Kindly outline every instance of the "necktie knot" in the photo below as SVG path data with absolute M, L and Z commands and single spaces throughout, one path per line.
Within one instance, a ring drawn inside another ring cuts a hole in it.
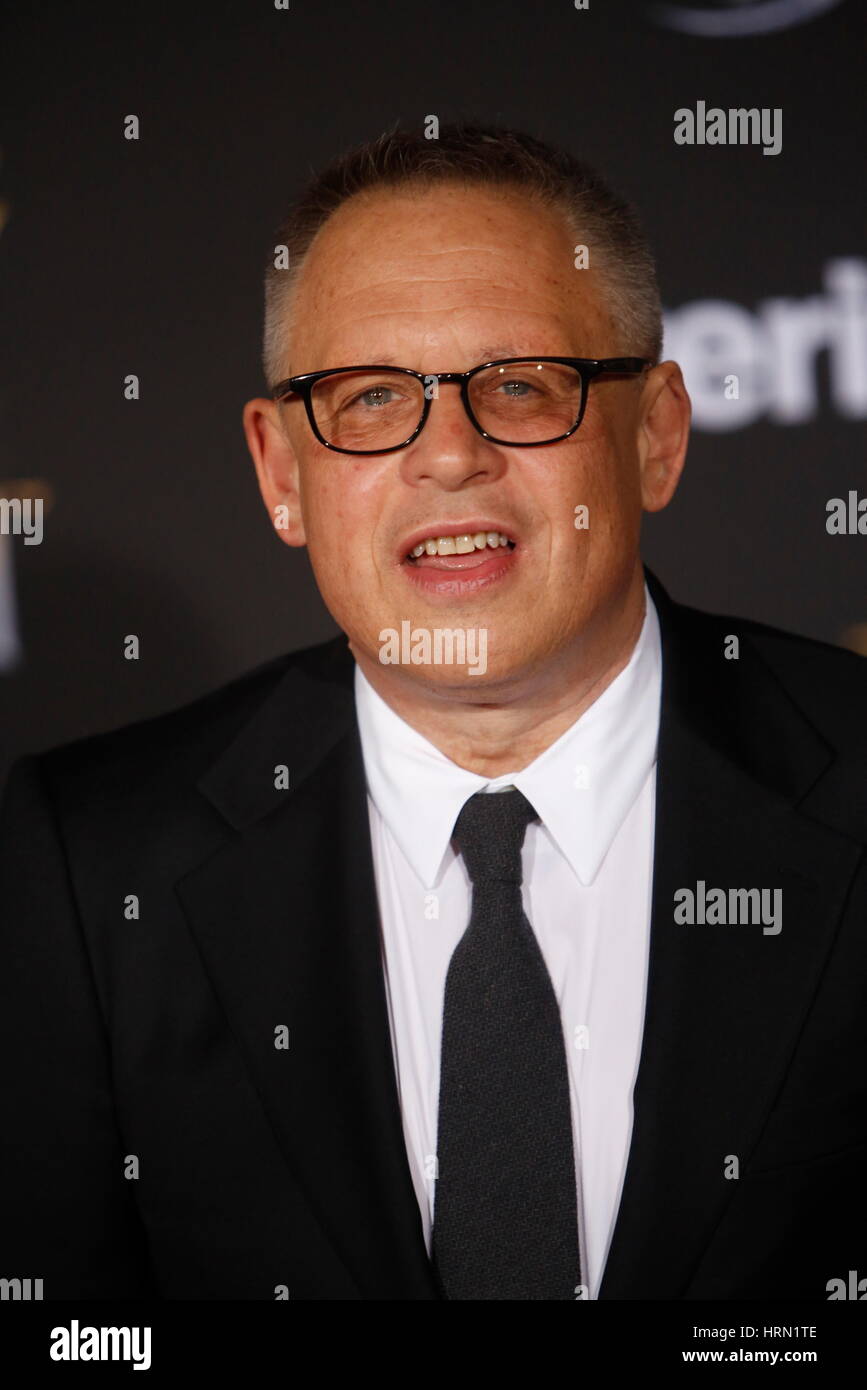
M 518 789 L 495 793 L 476 793 L 467 800 L 457 818 L 453 833 L 453 838 L 463 858 L 473 885 L 484 880 L 504 881 L 518 884 L 522 882 L 521 852 L 527 825 L 539 817 L 534 808 Z

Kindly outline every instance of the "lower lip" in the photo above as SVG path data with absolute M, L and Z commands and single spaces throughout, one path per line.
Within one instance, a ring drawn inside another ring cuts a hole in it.
M 463 556 L 435 557 L 449 563 L 417 565 L 405 560 L 401 568 L 413 584 L 430 596 L 438 594 L 451 598 L 468 596 L 501 581 L 514 569 L 519 548 L 502 548 Z

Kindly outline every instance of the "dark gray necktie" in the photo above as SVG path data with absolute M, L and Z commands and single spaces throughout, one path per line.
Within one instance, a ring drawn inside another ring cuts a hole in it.
M 444 997 L 432 1256 L 444 1295 L 451 1300 L 574 1300 L 581 1280 L 568 1071 L 561 1020 L 553 985 L 521 901 L 521 850 L 528 822 L 539 818 L 526 798 L 518 790 L 470 796 L 458 817 L 453 834 L 473 884 L 470 922 L 450 960 Z

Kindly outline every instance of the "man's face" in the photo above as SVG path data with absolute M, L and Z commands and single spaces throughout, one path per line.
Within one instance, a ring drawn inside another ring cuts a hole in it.
M 474 676 L 450 665 L 405 666 L 402 675 L 433 690 L 472 692 L 574 660 L 577 647 L 607 622 L 635 580 L 642 505 L 662 505 L 647 477 L 646 378 L 607 377 L 591 385 L 584 419 L 577 433 L 559 443 L 529 449 L 489 443 L 465 415 L 458 386 L 443 384 L 419 438 L 401 452 L 363 457 L 333 453 L 315 440 L 300 399 L 275 407 L 261 428 L 257 466 L 267 507 L 288 506 L 290 526 L 277 532 L 291 544 L 306 544 L 323 599 L 365 666 L 378 661 L 384 629 L 484 628 L 487 632 L 487 672 Z M 388 362 L 427 373 L 464 370 L 498 357 L 635 355 L 636 345 L 617 335 L 593 268 L 575 269 L 574 236 L 561 216 L 517 194 L 451 185 L 425 190 L 378 191 L 354 198 L 335 213 L 316 238 L 301 274 L 292 307 L 285 375 L 334 367 Z M 515 545 L 413 561 L 410 548 L 425 539 L 484 532 L 506 534 Z M 576 508 L 586 508 L 587 526 L 576 527 Z

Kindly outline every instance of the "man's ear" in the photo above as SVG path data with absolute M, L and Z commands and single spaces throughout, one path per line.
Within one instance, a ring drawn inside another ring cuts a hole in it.
M 247 402 L 243 411 L 243 426 L 247 444 L 255 466 L 260 489 L 269 516 L 279 538 L 291 546 L 303 546 L 306 541 L 301 509 L 298 458 L 281 421 L 277 403 L 267 398 L 256 398 Z
M 685 461 L 691 415 L 691 404 L 679 366 L 672 360 L 654 367 L 646 377 L 639 404 L 638 447 L 643 510 L 654 512 L 661 510 L 671 501 L 678 484 Z

